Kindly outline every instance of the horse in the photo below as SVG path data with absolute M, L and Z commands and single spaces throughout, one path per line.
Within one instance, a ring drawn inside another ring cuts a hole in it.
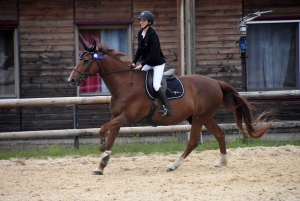
M 161 106 L 161 103 L 152 116 L 152 121 L 161 126 L 172 125 L 177 125 L 186 120 L 191 124 L 190 138 L 186 146 L 185 150 L 180 157 L 166 167 L 166 171 L 174 171 L 182 164 L 187 157 L 198 145 L 202 126 L 205 126 L 208 131 L 214 136 L 218 143 L 220 151 L 220 155 L 215 167 L 220 167 L 227 166 L 228 162 L 225 140 L 225 133 L 217 124 L 213 118 L 218 108 L 222 106 L 226 109 L 234 112 L 235 119 L 237 128 L 242 131 L 245 135 L 255 139 L 262 137 L 268 130 L 271 125 L 271 121 L 267 122 L 265 119 L 268 114 L 266 111 L 259 114 L 257 118 L 254 118 L 250 104 L 246 99 L 239 95 L 238 91 L 224 81 L 220 81 L 201 75 L 195 74 L 191 75 L 177 76 L 184 88 L 184 94 L 181 98 L 169 100 L 173 115 L 169 116 L 161 116 L 158 112 Z M 84 44 L 85 51 L 80 56 L 80 60 L 72 71 L 68 80 L 70 86 L 79 86 L 81 82 L 99 73 L 111 94 L 111 100 L 109 106 L 111 114 L 111 120 L 100 127 L 99 134 L 100 140 L 98 148 L 101 154 L 101 159 L 98 166 L 93 172 L 94 175 L 102 175 L 109 160 L 112 147 L 121 127 L 128 127 L 144 119 L 148 114 L 153 101 L 146 93 L 144 84 L 146 75 L 144 71 L 137 71 L 132 68 L 130 62 L 123 59 L 125 54 L 117 51 L 103 44 L 96 45 L 95 43 L 89 47 Z M 105 138 L 108 131 L 107 143 Z

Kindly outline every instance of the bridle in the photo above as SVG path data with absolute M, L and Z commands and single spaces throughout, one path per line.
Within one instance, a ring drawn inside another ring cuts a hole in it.
M 72 70 L 78 72 L 81 76 L 79 80 L 80 82 L 84 81 L 88 78 L 96 75 L 97 74 L 93 75 L 89 75 L 88 73 L 92 65 L 95 60 L 93 59 L 85 69 L 83 72 L 80 71 L 76 69 L 76 67 Z M 98 64 L 99 71 L 98 72 L 100 71 L 100 68 Z
M 87 66 L 83 72 L 80 71 L 76 69 L 76 66 L 73 70 L 80 74 L 81 76 L 79 80 L 80 82 L 84 81 L 90 77 L 98 75 L 97 74 L 97 73 L 93 75 L 89 75 L 88 73 L 94 61 L 96 61 L 98 68 L 98 72 L 100 75 L 100 66 L 98 62 L 98 59 L 95 59 L 93 55 L 93 59 L 88 61 L 91 61 L 88 66 Z M 131 71 L 132 71 L 131 80 L 131 86 L 134 82 L 134 70 L 130 65 L 129 69 L 123 70 L 118 70 L 109 72 L 105 72 L 101 74 L 103 75 L 107 75 L 111 74 L 124 72 Z M 101 55 L 103 59 L 105 54 L 106 53 L 104 53 Z

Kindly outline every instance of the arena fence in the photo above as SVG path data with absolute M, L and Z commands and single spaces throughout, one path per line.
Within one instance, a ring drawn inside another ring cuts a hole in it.
M 43 98 L 21 99 L 6 99 L 0 100 L 0 108 L 10 108 L 28 106 L 39 106 L 62 105 L 90 104 L 110 103 L 110 96 L 96 96 L 94 97 L 73 97 L 51 98 Z M 76 129 L 56 130 L 36 131 L 14 132 L 0 133 L 0 140 L 2 140 L 38 139 L 58 138 L 65 137 L 74 137 L 74 146 L 77 147 L 79 146 L 79 136 L 89 136 L 98 135 L 99 128 L 92 128 L 90 129 Z M 159 133 L 176 132 L 190 132 L 190 125 L 175 125 L 173 126 L 143 127 L 125 127 L 120 129 L 120 134 L 143 134 L 161 132 Z M 242 96 L 248 99 L 266 99 L 283 98 L 287 99 L 292 98 L 300 98 L 300 90 L 289 90 L 287 91 L 270 91 L 248 92 L 239 92 Z M 300 128 L 300 121 L 293 121 L 291 122 L 276 122 L 272 123 L 272 128 Z M 236 130 L 235 124 L 219 124 L 223 130 Z M 202 131 L 204 131 L 207 129 L 203 126 Z
M 0 100 L 0 108 L 9 108 L 27 106 L 40 106 L 61 105 L 84 104 L 94 104 L 109 103 L 110 101 L 111 96 L 95 96 L 93 97 L 71 97 L 49 98 L 38 98 L 16 99 L 4 99 Z M 284 98 L 288 99 L 289 98 L 300 98 L 300 90 L 286 90 L 284 91 L 269 91 L 247 92 L 239 92 L 239 94 L 245 98 L 250 99 L 265 99 Z
M 12 132 L 4 132 L 0 133 L 0 140 L 29 139 L 45 139 L 50 138 L 71 137 L 75 137 L 98 136 L 99 132 L 99 128 L 91 128 L 87 129 L 72 129 L 54 130 L 34 131 Z M 188 125 L 174 125 L 172 126 L 161 126 L 153 127 L 149 126 L 131 127 L 121 127 L 119 134 L 138 134 L 140 135 L 152 133 L 185 132 L 189 132 L 192 126 Z M 300 128 L 300 121 L 290 121 L 286 122 L 273 122 L 270 129 L 283 128 Z M 226 124 L 217 124 L 224 130 L 233 130 L 237 129 L 235 123 L 230 123 Z M 206 131 L 205 125 L 203 126 L 201 131 Z

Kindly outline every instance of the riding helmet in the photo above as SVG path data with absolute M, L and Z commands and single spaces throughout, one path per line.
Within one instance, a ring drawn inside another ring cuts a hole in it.
M 154 22 L 154 15 L 149 11 L 144 11 L 142 12 L 141 12 L 138 18 L 141 19 L 147 20 L 153 24 Z

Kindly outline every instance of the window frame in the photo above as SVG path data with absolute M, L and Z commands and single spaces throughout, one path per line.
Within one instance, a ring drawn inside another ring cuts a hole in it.
M 297 32 L 298 36 L 296 39 L 297 46 L 296 61 L 296 69 L 298 66 L 298 71 L 297 69 L 298 74 L 296 78 L 296 86 L 291 88 L 272 88 L 274 89 L 266 88 L 267 89 L 259 88 L 253 88 L 249 89 L 246 82 L 246 85 L 247 91 L 268 91 L 287 90 L 299 90 L 300 88 L 300 20 L 256 20 L 258 21 L 253 20 L 255 21 L 250 21 L 245 24 L 263 24 L 286 23 L 298 23 L 298 28 Z M 245 79 L 249 79 L 248 74 L 245 74 L 246 78 L 242 78 Z M 246 62 L 246 68 L 248 68 L 249 67 Z
M 0 30 L 13 30 L 13 34 L 14 50 L 14 77 L 15 87 L 14 94 L 0 94 L 0 99 L 20 99 L 20 70 L 19 55 L 20 57 L 19 50 L 19 39 L 18 28 L 17 26 L 13 26 L 7 25 L 9 26 L 0 26 Z
M 92 24 L 94 23 L 89 24 L 84 22 L 85 23 L 76 23 L 75 26 L 75 38 L 74 36 L 75 42 L 75 59 L 76 65 L 79 61 L 79 56 L 78 58 L 79 52 L 79 43 L 78 45 L 79 37 L 79 30 L 86 29 L 109 29 L 122 28 L 126 28 L 127 30 L 127 42 L 128 40 L 127 51 L 128 52 L 127 56 L 129 60 L 132 60 L 132 43 L 133 39 L 132 34 L 132 21 L 131 23 L 125 22 L 127 23 L 112 23 L 108 24 L 106 23 Z M 80 93 L 80 86 L 76 86 L 76 91 L 77 97 L 96 96 L 111 96 L 110 92 L 94 92 Z

